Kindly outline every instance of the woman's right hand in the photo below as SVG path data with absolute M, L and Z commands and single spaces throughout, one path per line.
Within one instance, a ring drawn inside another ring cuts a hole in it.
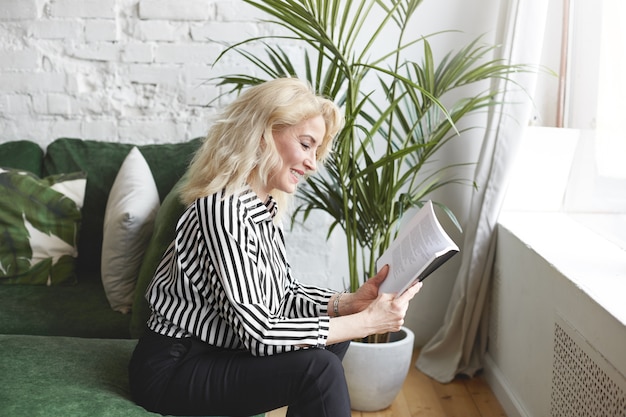
M 406 290 L 403 294 L 396 298 L 395 294 L 381 293 L 378 296 L 368 307 L 364 312 L 367 316 L 367 320 L 372 329 L 371 334 L 375 334 L 398 331 L 403 326 L 409 303 L 422 287 L 422 283 L 418 282 Z

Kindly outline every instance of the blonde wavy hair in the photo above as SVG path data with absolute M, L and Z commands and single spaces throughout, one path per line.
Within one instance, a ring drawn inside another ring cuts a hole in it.
M 248 88 L 217 117 L 206 138 L 190 163 L 180 195 L 183 203 L 190 204 L 198 198 L 225 190 L 226 195 L 231 195 L 248 186 L 253 188 L 265 186 L 271 174 L 283 164 L 275 146 L 273 132 L 286 127 L 292 126 L 304 120 L 321 115 L 325 122 L 325 135 L 318 149 L 316 161 L 323 163 L 331 150 L 333 140 L 343 125 L 344 121 L 339 109 L 331 100 L 317 95 L 308 83 L 295 78 L 279 78 Z M 274 189 L 271 194 L 278 204 L 279 213 L 284 212 L 289 202 L 289 194 Z

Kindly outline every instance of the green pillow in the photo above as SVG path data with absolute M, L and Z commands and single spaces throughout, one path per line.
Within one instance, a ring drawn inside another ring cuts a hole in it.
M 165 251 L 174 238 L 175 234 L 176 225 L 185 208 L 179 197 L 179 191 L 185 177 L 184 177 L 176 183 L 161 205 L 158 212 L 154 223 L 153 234 L 146 250 L 144 256 L 139 272 L 135 289 L 130 327 L 130 331 L 131 337 L 136 338 L 140 337 L 143 332 L 150 313 L 149 306 L 145 297 L 145 292 L 158 266 Z
M 75 262 L 77 255 L 77 241 L 81 220 L 81 208 L 83 204 L 86 183 L 85 174 L 81 172 L 51 176 L 41 179 L 30 172 L 0 168 L 0 284 L 42 284 L 51 285 L 71 282 L 75 282 Z
M 42 176 L 42 164 L 44 152 L 42 148 L 36 143 L 26 140 L 19 140 L 17 141 L 12 141 L 0 144 L 0 167 L 14 168 L 31 172 L 38 176 Z
M 196 151 L 202 143 L 203 138 L 196 138 L 187 142 L 170 144 L 159 144 L 139 146 L 139 149 L 150 167 L 158 190 L 161 201 L 163 201 L 174 186 L 185 173 L 192 158 Z
M 47 148 L 43 164 L 44 175 L 48 175 L 68 172 L 85 171 L 89 177 L 85 194 L 85 201 L 79 246 L 78 268 L 80 276 L 95 276 L 100 272 L 104 217 L 106 205 L 111 188 L 124 159 L 135 145 L 129 144 L 67 138 L 60 138 L 51 143 Z M 198 138 L 185 143 L 144 145 L 138 147 L 151 169 L 161 200 L 165 197 L 171 188 L 185 172 L 191 158 L 202 141 Z

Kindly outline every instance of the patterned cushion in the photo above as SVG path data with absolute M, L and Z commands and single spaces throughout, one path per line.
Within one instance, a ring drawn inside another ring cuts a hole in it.
M 39 284 L 52 285 L 76 281 L 74 270 L 77 254 L 77 240 L 79 232 L 86 182 L 86 175 L 80 172 L 50 176 L 42 179 L 27 171 L 0 168 L 0 284 Z

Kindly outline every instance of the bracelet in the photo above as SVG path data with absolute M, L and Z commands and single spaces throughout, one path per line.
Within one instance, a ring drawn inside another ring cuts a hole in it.
M 341 296 L 347 292 L 345 291 L 344 291 L 340 293 L 339 292 L 333 303 L 333 310 L 335 318 L 340 316 L 339 311 L 339 303 Z

